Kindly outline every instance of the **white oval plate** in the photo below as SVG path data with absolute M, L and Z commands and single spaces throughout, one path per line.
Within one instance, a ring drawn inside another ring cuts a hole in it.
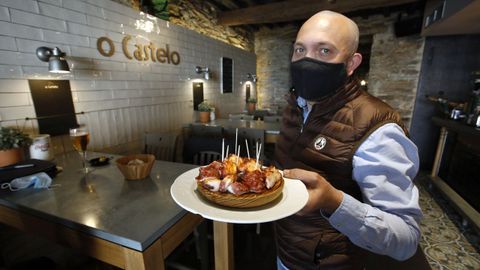
M 196 190 L 196 182 L 195 178 L 198 174 L 200 169 L 196 168 L 186 172 L 177 177 L 171 187 L 171 195 L 176 203 L 186 210 L 195 214 L 199 214 L 205 218 L 217 221 L 223 222 L 245 224 L 269 222 L 289 216 L 297 212 L 303 208 L 307 202 L 308 198 L 308 193 L 304 184 L 299 180 L 285 178 L 284 188 L 281 196 L 275 200 L 265 205 L 257 207 L 244 209 L 227 207 L 215 204 L 203 198 Z

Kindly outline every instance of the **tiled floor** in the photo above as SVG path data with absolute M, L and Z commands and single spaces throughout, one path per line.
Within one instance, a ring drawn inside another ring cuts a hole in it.
M 462 226 L 462 219 L 442 196 L 438 195 L 438 190 L 428 188 L 428 176 L 422 176 L 418 178 L 420 193 L 420 204 L 424 214 L 424 218 L 421 224 L 422 236 L 420 244 L 433 270 L 441 270 L 476 270 L 480 269 L 480 236 L 469 226 Z

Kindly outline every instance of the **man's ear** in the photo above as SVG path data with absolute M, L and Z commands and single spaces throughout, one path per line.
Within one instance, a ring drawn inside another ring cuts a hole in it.
M 351 76 L 361 63 L 362 61 L 362 55 L 359 53 L 355 53 L 347 62 L 346 70 L 348 76 Z

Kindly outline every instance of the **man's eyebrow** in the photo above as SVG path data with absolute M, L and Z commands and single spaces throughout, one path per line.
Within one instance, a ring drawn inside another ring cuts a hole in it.
M 319 42 L 314 45 L 321 46 L 322 46 L 326 45 L 334 47 L 333 43 L 327 42 L 322 42 L 324 41 L 320 42 Z
M 324 41 L 320 41 L 320 42 L 315 43 L 315 46 L 326 46 L 324 45 L 331 47 L 335 47 L 333 43 L 328 42 Z M 304 46 L 302 47 L 306 46 L 301 42 L 294 42 L 293 46 Z

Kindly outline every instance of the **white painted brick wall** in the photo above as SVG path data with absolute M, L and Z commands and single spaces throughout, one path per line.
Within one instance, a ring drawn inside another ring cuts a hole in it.
M 4 36 L 0 36 L 0 50 L 8 50 L 12 51 L 17 49 L 16 48 L 15 39 L 11 37 Z
M 77 22 L 77 23 L 86 24 L 86 15 L 78 12 L 59 7 L 54 5 L 39 2 L 39 6 L 40 14 L 47 16 L 52 17 L 58 18 L 66 21 Z
M 62 6 L 62 0 L 39 0 L 39 3 L 43 3 L 41 2 L 45 3 L 52 4 L 50 5 Z
M 2 93 L 2 97 L 0 100 L 0 107 L 15 106 L 23 106 L 30 105 L 28 97 L 30 95 L 27 93 Z
M 244 93 L 239 83 L 248 72 L 255 73 L 256 55 L 159 19 L 153 20 L 154 26 L 153 32 L 149 33 L 135 29 L 135 20 L 146 19 L 145 15 L 126 6 L 107 0 L 0 0 L 0 125 L 25 127 L 29 132 L 36 133 L 37 121 L 25 120 L 26 117 L 35 117 L 35 111 L 31 98 L 28 79 L 64 79 L 70 81 L 75 110 L 87 112 L 77 116 L 78 122 L 88 124 L 92 134 L 90 148 L 94 150 L 105 148 L 121 148 L 130 143 L 139 143 L 145 130 L 171 131 L 180 129 L 184 124 L 194 121 L 196 117 L 192 103 L 192 81 L 201 77 L 194 72 L 195 65 L 208 66 L 212 72 L 212 79 L 204 82 L 204 97 L 215 105 L 223 117 L 230 113 L 242 111 L 244 107 Z M 132 36 L 128 48 L 132 55 L 136 44 L 148 45 L 150 41 L 158 48 L 164 48 L 168 43 L 171 51 L 178 51 L 182 61 L 177 65 L 147 61 L 128 60 L 123 53 L 121 43 L 126 34 Z M 39 46 L 58 47 L 67 54 L 67 59 L 72 70 L 72 74 L 58 75 L 48 72 L 47 64 L 36 57 L 35 51 Z M 220 60 L 222 56 L 234 59 L 234 94 L 220 94 Z M 111 57 L 104 57 L 97 50 L 97 38 L 107 36 L 114 42 L 115 54 Z M 61 138 L 55 141 L 63 142 Z
M 41 29 L 23 25 L 15 24 L 13 23 L 0 21 L 0 35 L 4 35 L 8 36 L 26 38 L 37 40 L 43 40 L 43 33 Z
M 47 41 L 35 40 L 25 39 L 16 37 L 15 39 L 16 43 L 17 49 L 19 52 L 30 53 L 35 53 L 36 49 L 41 46 L 54 47 L 59 45 L 55 43 L 51 43 Z M 62 45 L 62 51 L 66 53 L 68 54 L 66 55 L 71 55 L 71 51 L 69 47 L 63 47 Z
M 22 70 L 20 66 L 4 65 L 0 65 L 0 78 L 10 79 L 11 78 L 23 78 L 23 74 Z M 3 120 L 7 119 L 9 118 L 4 118 L 2 117 Z
M 11 19 L 13 23 L 26 25 L 44 28 L 59 31 L 66 32 L 66 25 L 65 21 L 56 19 L 41 15 L 37 15 L 32 13 L 10 9 Z
M 34 13 L 39 13 L 38 2 L 33 0 L 1 0 L 0 5 L 8 7 L 14 9 L 22 10 Z
M 0 7 L 0 20 L 5 21 L 10 21 L 10 17 L 9 12 L 7 7 Z
M 68 45 L 74 45 L 87 47 L 90 45 L 89 38 L 84 36 L 80 36 L 66 33 L 57 31 L 43 30 L 45 40 L 52 43 L 56 43 L 58 47 L 59 46 L 63 44 Z
M 104 18 L 103 9 L 84 2 L 79 0 L 63 0 L 62 5 L 65 8 L 73 10 L 88 15 L 96 16 L 102 18 Z
M 11 92 L 15 93 L 20 92 L 30 92 L 28 82 L 25 80 L 14 80 L 4 79 L 1 81 L 0 88 L 0 92 Z

